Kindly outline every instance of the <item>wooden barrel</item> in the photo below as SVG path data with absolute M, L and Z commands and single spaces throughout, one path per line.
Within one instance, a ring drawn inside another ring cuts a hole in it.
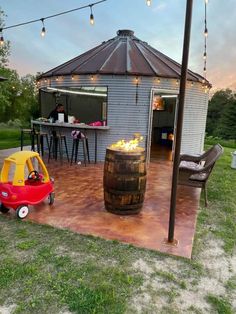
M 145 151 L 143 150 L 136 152 L 126 152 L 109 149 L 106 150 L 106 155 L 104 167 L 104 177 L 103 181 L 105 206 L 108 211 L 120 215 L 135 214 L 140 212 L 143 204 L 146 186 L 146 168 Z

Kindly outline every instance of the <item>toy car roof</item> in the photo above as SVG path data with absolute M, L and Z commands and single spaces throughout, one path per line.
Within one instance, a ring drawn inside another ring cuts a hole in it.
M 14 153 L 4 160 L 7 161 L 12 162 L 16 164 L 17 165 L 24 165 L 29 158 L 38 157 L 39 157 L 39 154 L 37 152 L 31 151 L 21 151 Z

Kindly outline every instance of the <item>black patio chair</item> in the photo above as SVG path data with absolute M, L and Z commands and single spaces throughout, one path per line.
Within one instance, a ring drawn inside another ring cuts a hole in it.
M 217 159 L 223 154 L 223 149 L 220 144 L 216 144 L 207 151 L 202 154 L 203 155 L 196 156 L 184 154 L 180 156 L 179 175 L 179 180 L 177 184 L 203 188 L 204 192 L 205 204 L 206 208 L 208 204 L 207 199 L 207 190 L 206 185 L 209 177 Z

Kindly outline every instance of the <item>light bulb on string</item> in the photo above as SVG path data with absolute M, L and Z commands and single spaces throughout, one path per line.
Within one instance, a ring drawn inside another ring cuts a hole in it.
M 205 4 L 208 4 L 208 0 L 205 0 Z
M 206 60 L 207 56 L 207 54 L 208 53 L 204 52 L 203 57 L 204 60 Z
M 2 29 L 0 29 L 0 45 L 3 46 L 4 42 L 4 37 L 3 36 Z
M 207 37 L 208 37 L 208 31 L 206 27 L 204 31 L 204 36 Z
M 90 18 L 90 24 L 93 25 L 94 25 L 94 18 L 92 9 L 92 5 L 90 5 L 90 11 L 91 9 Z
M 147 6 L 151 6 L 151 0 L 146 0 L 146 2 Z
M 41 19 L 43 27 L 42 28 L 41 32 L 41 36 L 44 37 L 46 32 L 46 29 L 44 23 L 44 18 Z

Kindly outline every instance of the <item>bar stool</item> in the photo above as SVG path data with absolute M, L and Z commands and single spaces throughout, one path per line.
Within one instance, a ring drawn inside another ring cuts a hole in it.
M 79 143 L 82 142 L 83 146 L 84 166 L 85 165 L 86 167 L 86 158 L 90 164 L 89 150 L 88 141 L 88 137 L 87 139 L 86 135 L 79 131 L 72 131 L 71 135 L 73 136 L 73 144 L 72 149 L 71 160 L 70 164 L 72 165 L 73 159 L 74 157 L 74 161 L 76 164 L 77 160 L 79 145 Z
M 31 129 L 22 128 L 21 131 L 21 135 L 20 139 L 21 143 L 21 151 L 23 150 L 25 135 L 28 135 L 30 137 L 31 143 L 31 150 L 34 151 L 35 151 L 35 140 L 36 138 L 37 145 L 37 149 L 38 153 L 40 149 L 39 147 L 39 143 L 38 132 L 34 130 L 36 129 L 31 128 Z
M 63 142 L 65 147 L 68 163 L 69 161 L 69 157 L 67 145 L 66 138 L 66 136 L 59 133 L 60 134 L 58 134 L 54 132 L 50 135 L 49 149 L 48 162 L 50 161 L 51 157 L 51 153 L 52 153 L 55 160 L 57 160 L 57 152 L 59 152 L 60 156 L 61 164 L 63 160 Z
M 39 131 L 41 132 L 38 133 L 38 137 L 39 137 L 37 141 L 39 141 L 41 149 L 41 153 L 43 157 L 44 155 L 44 137 L 46 140 L 47 144 L 48 152 L 50 151 L 50 147 L 48 133 L 44 132 Z

